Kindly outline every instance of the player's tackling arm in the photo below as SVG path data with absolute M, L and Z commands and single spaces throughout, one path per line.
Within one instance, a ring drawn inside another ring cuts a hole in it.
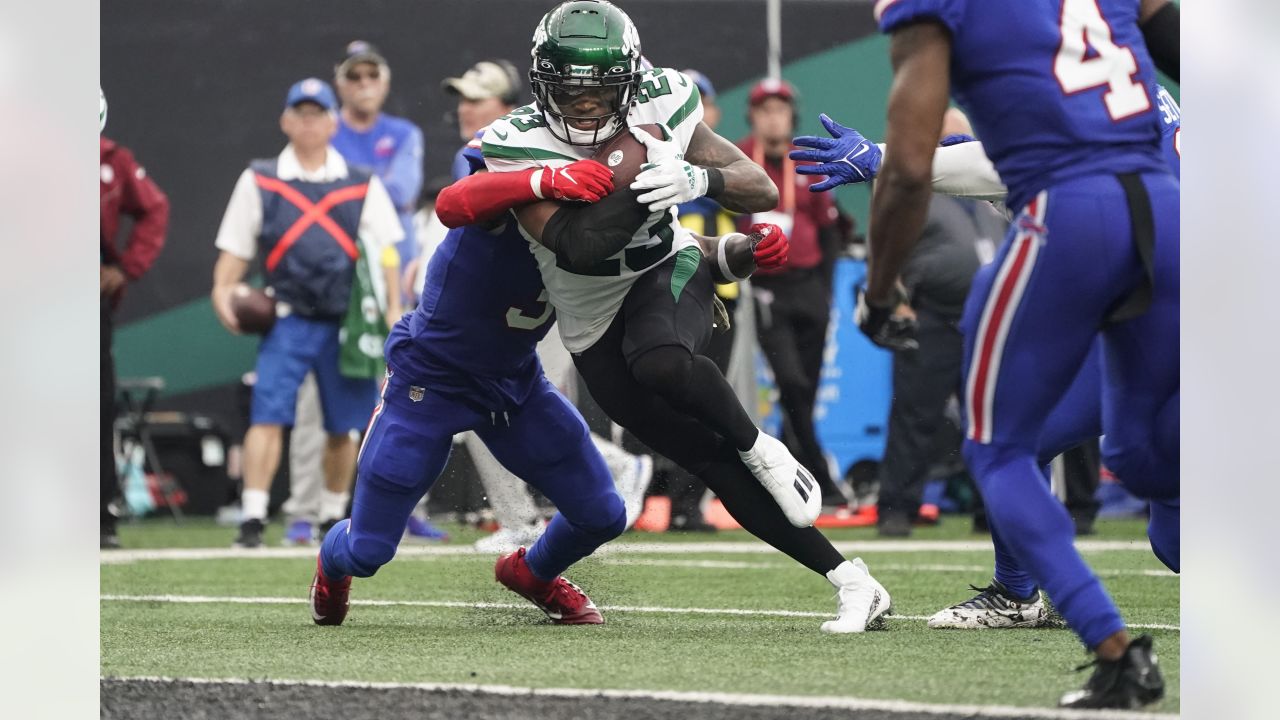
M 923 228 L 930 200 L 933 158 L 948 102 L 951 41 L 948 31 L 937 22 L 923 21 L 903 27 L 892 34 L 890 54 L 894 77 L 888 102 L 885 161 L 880 169 L 872 200 L 869 239 L 870 249 L 866 295 L 868 303 L 882 307 L 894 304 L 894 287 L 900 271 Z
M 685 153 L 685 160 L 693 165 L 718 169 L 723 179 L 723 189 L 716 193 L 711 189 L 706 193 L 728 210 L 741 213 L 762 212 L 774 209 L 778 203 L 778 190 L 765 171 L 753 162 L 737 147 L 711 130 L 705 123 L 698 122 Z
M 525 232 L 537 242 L 555 253 L 570 271 L 583 272 L 624 249 L 649 217 L 649 210 L 638 202 L 636 191 L 625 188 L 620 188 L 599 201 L 585 206 L 543 201 L 524 206 L 517 211 L 517 218 Z

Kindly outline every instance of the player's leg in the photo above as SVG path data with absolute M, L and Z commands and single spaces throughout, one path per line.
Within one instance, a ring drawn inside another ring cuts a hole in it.
M 544 377 L 521 406 L 487 427 L 477 428 L 477 433 L 501 463 L 549 498 L 558 510 L 541 536 L 531 546 L 500 557 L 495 567 L 496 580 L 538 606 L 556 624 L 598 624 L 604 620 L 584 591 L 560 576 L 567 568 L 622 533 L 626 525 L 626 508 L 580 414 Z
M 352 576 L 369 577 L 392 558 L 403 535 L 406 520 L 414 507 L 442 471 L 451 449 L 453 435 L 490 419 L 471 407 L 391 377 L 384 382 L 382 398 L 374 412 L 358 456 L 358 475 L 350 520 L 339 521 L 326 535 L 321 546 L 320 560 L 324 575 L 333 582 Z
M 699 420 L 734 443 L 740 451 L 752 447 L 759 432 L 723 375 L 710 359 L 697 354 L 710 341 L 713 287 L 709 270 L 696 247 L 683 250 L 638 278 L 630 290 L 620 313 L 627 319 L 623 347 L 632 373 L 640 384 L 667 400 L 675 408 Z
M 774 500 L 743 463 L 733 445 L 691 417 L 675 410 L 664 400 L 642 386 L 630 375 L 621 348 L 624 320 L 617 317 L 605 335 L 588 350 L 575 356 L 575 362 L 593 398 L 611 419 L 631 431 L 643 443 L 699 477 L 720 498 L 727 510 L 747 531 L 832 582 L 839 589 L 848 590 L 841 597 L 841 618 L 848 622 L 832 629 L 842 632 L 862 630 L 872 614 L 880 615 L 890 603 L 888 593 L 871 579 L 864 566 L 846 560 L 821 533 L 812 527 L 800 528 L 793 525 Z
M 477 434 L 504 466 L 544 494 L 558 509 L 543 535 L 529 550 L 529 564 L 535 575 L 547 581 L 621 533 L 625 526 L 625 509 L 603 457 L 596 449 L 585 422 L 575 408 L 544 378 L 521 407 L 491 425 L 477 429 Z
M 1103 462 L 1132 493 L 1146 499 L 1173 500 L 1179 496 L 1180 466 L 1179 454 L 1180 346 L 1179 306 L 1180 298 L 1179 269 L 1179 184 L 1170 175 L 1150 175 L 1142 178 L 1154 220 L 1153 292 L 1148 310 L 1134 319 L 1107 325 L 1103 331 L 1104 357 L 1103 411 L 1105 434 L 1103 445 Z
M 1151 500 L 1148 533 L 1151 546 L 1157 558 L 1171 570 L 1176 573 L 1180 572 L 1180 500 Z
M 980 484 L 991 524 L 1021 566 L 1049 593 L 1066 619 L 1091 649 L 1125 629 L 1117 609 L 1073 546 L 1074 529 L 1065 507 L 1051 494 L 1036 455 L 1045 420 L 1075 378 L 1093 342 L 1098 324 L 1118 295 L 1136 280 L 1136 265 L 1098 266 L 1097 257 L 1124 257 L 1128 241 L 1127 211 L 1122 198 L 1114 198 L 1114 179 L 1087 179 L 1062 184 L 1038 196 L 1019 216 L 997 258 L 994 273 L 981 278 L 971 292 L 964 319 L 966 335 L 965 406 L 968 427 L 964 451 L 970 470 Z
M 628 376 L 650 394 L 729 441 L 758 481 L 765 486 L 791 522 L 798 527 L 811 526 L 821 507 L 821 493 L 810 473 L 799 464 L 782 443 L 756 428 L 729 383 L 710 359 L 696 354 L 704 347 L 711 332 L 712 283 L 708 266 L 699 259 L 694 266 L 696 251 L 683 251 L 669 261 L 646 273 L 630 290 L 609 331 L 613 332 L 620 324 L 620 335 L 613 338 L 616 345 L 606 352 L 592 347 L 587 352 L 600 356 L 623 356 Z M 591 387 L 593 396 L 599 400 L 598 386 L 607 381 L 597 380 Z M 627 427 L 638 435 L 636 427 Z

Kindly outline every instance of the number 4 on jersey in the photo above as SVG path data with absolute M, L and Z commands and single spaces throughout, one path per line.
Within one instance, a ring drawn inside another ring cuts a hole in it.
M 1113 43 L 1111 27 L 1103 16 L 1096 0 L 1063 0 L 1060 26 L 1062 39 L 1054 64 L 1054 72 L 1064 93 L 1069 95 L 1106 85 L 1110 89 L 1102 96 L 1109 115 L 1113 121 L 1118 121 L 1150 109 L 1151 105 L 1147 89 L 1132 79 L 1139 69 L 1133 53 L 1128 47 L 1119 47 Z M 1096 56 L 1088 57 L 1089 47 L 1096 51 Z

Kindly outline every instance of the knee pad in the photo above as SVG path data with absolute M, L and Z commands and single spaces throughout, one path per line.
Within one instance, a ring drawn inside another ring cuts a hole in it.
M 665 397 L 681 397 L 690 383 L 693 369 L 693 357 L 685 348 L 677 346 L 662 346 L 648 351 L 638 357 L 631 365 L 631 373 L 642 386 Z

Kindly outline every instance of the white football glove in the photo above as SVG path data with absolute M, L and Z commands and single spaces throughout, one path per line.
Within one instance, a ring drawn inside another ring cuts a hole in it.
M 663 211 L 675 205 L 693 200 L 706 194 L 708 187 L 708 172 L 704 169 L 684 161 L 683 154 L 674 142 L 661 140 L 638 128 L 630 128 L 630 133 L 646 147 L 648 163 L 642 166 L 643 170 L 629 187 L 634 191 L 650 191 L 638 196 L 638 201 L 649 206 L 651 212 Z

